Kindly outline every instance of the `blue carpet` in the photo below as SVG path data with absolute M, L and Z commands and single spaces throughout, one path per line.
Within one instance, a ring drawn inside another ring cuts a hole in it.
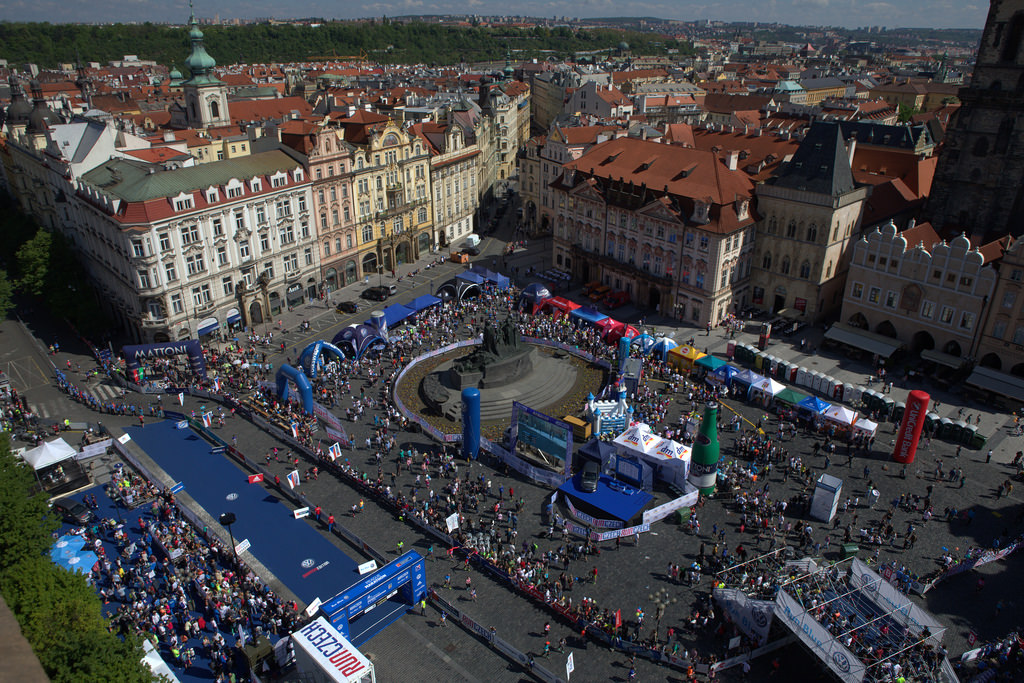
M 600 478 L 596 491 L 592 493 L 583 492 L 579 487 L 581 475 L 577 474 L 566 481 L 558 490 L 573 498 L 573 505 L 589 507 L 585 511 L 606 519 L 611 518 L 627 522 L 635 517 L 654 498 L 651 494 L 622 483 L 603 475 Z
M 306 520 L 295 520 L 290 506 L 275 498 L 260 484 L 249 484 L 245 473 L 228 460 L 228 456 L 211 454 L 211 445 L 189 429 L 176 429 L 174 421 L 164 421 L 126 430 L 141 448 L 173 479 L 185 485 L 185 491 L 216 519 L 223 512 L 231 511 L 237 515 L 237 522 L 231 527 L 236 543 L 249 539 L 251 553 L 294 593 L 307 603 L 318 597 L 325 602 L 360 579 L 356 562 L 323 536 Z

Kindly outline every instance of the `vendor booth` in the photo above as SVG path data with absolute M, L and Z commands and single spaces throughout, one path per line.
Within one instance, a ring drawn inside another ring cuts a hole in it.
M 651 354 L 664 362 L 668 357 L 669 352 L 678 347 L 678 343 L 673 339 L 666 337 L 659 337 L 653 345 L 651 349 Z
M 691 448 L 672 440 L 665 439 L 652 433 L 648 425 L 641 423 L 632 426 L 612 441 L 618 452 L 622 457 L 634 457 L 654 467 L 654 478 L 677 486 L 681 489 L 685 489 L 691 455 Z
M 773 398 L 784 390 L 786 386 L 775 380 L 770 378 L 766 378 L 750 386 L 750 399 L 758 401 L 767 406 Z
M 832 405 L 821 414 L 825 420 L 846 428 L 852 427 L 858 418 L 857 412 L 840 405 Z
M 74 457 L 77 451 L 60 437 L 50 442 L 45 442 L 39 446 L 23 453 L 22 457 L 34 470 L 38 471 L 65 461 Z
M 702 368 L 710 372 L 715 371 L 722 367 L 727 365 L 727 361 L 718 358 L 712 355 L 706 355 L 697 359 L 694 364 L 697 367 Z
M 742 371 L 728 364 L 726 364 L 709 373 L 705 377 L 705 381 L 713 385 L 731 387 L 734 377 Z M 697 360 L 704 360 L 702 358 Z
M 631 339 L 631 348 L 639 351 L 641 355 L 646 355 L 650 353 L 656 342 L 655 338 L 648 334 L 644 333 Z
M 553 314 L 556 318 L 567 315 L 576 309 L 582 306 L 572 301 L 559 296 L 553 296 L 540 303 L 540 312 Z
M 551 297 L 550 290 L 544 285 L 540 283 L 533 283 L 526 286 L 520 294 L 517 306 L 517 310 L 525 310 L 531 314 L 535 314 L 538 311 L 545 300 Z
M 832 407 L 830 404 L 814 396 L 808 396 L 798 404 L 798 414 L 803 419 L 810 420 L 814 420 Z
M 633 326 L 623 322 L 610 319 L 611 324 L 604 335 L 605 342 L 609 344 L 617 344 L 620 338 L 632 339 L 639 335 L 639 331 Z
M 608 316 L 601 313 L 589 307 L 581 306 L 571 311 L 568 318 L 578 325 L 587 325 L 604 330 L 601 325 L 602 321 L 607 320 Z
M 787 388 L 777 394 L 775 398 L 777 403 L 786 405 L 793 408 L 797 408 L 808 396 L 803 393 L 790 388 Z
M 690 372 L 693 368 L 695 361 L 700 358 L 706 355 L 690 345 L 680 345 L 668 351 L 667 357 L 668 363 L 681 372 Z
M 854 424 L 854 429 L 855 433 L 860 433 L 869 438 L 875 436 L 878 424 L 866 418 L 859 418 Z

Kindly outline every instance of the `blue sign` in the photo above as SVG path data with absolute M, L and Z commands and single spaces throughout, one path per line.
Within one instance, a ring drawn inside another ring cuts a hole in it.
M 181 482 L 178 482 L 171 487 L 170 491 L 172 494 L 177 493 L 185 489 L 185 485 Z
M 388 598 L 392 593 L 399 591 L 406 602 L 411 605 L 419 601 L 427 590 L 424 558 L 416 550 L 411 550 L 397 559 L 358 581 L 340 594 L 323 603 L 320 607 L 321 612 L 326 615 L 330 623 L 344 634 L 348 634 L 348 621 L 381 601 Z

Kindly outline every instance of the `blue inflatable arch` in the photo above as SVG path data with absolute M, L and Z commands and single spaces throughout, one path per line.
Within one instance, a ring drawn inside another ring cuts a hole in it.
M 278 397 L 283 401 L 288 400 L 290 390 L 289 379 L 295 384 L 304 410 L 307 414 L 314 414 L 314 403 L 311 384 L 306 376 L 299 370 L 287 364 L 282 364 L 276 374 L 276 387 Z
M 309 378 L 315 378 L 320 364 L 320 358 L 323 352 L 329 352 L 340 360 L 344 360 L 345 356 L 342 350 L 332 343 L 324 341 L 316 341 L 305 348 L 300 355 L 299 360 L 299 364 Z

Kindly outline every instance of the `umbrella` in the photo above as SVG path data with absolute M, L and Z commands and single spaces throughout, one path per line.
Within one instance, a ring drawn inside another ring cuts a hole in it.
M 244 362 L 240 359 L 236 359 L 231 363 L 234 365 L 240 365 Z
M 81 536 L 66 535 L 59 538 L 55 543 L 50 552 L 51 558 L 55 561 L 63 557 L 71 557 L 78 553 L 84 546 L 85 542 Z

